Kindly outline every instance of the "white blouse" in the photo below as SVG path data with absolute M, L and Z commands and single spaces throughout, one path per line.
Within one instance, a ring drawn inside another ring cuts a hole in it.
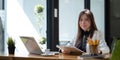
M 93 35 L 92 40 L 96 40 L 94 39 L 100 40 L 98 47 L 99 48 L 97 49 L 102 51 L 102 54 L 109 53 L 110 51 L 110 50 L 105 41 L 104 36 L 100 31 L 95 31 Z M 75 46 L 75 40 L 73 40 L 73 42 L 72 40 L 70 44 L 67 45 L 70 46 Z M 89 53 L 90 52 L 89 48 L 89 44 L 87 44 L 86 47 L 86 53 Z
M 98 47 L 98 50 L 101 50 L 103 54 L 105 53 L 109 53 L 110 51 L 110 50 L 105 41 L 104 36 L 100 31 L 95 31 L 93 36 L 92 39 L 93 40 L 98 39 L 96 40 L 100 40 Z M 89 44 L 87 44 L 86 49 L 86 50 L 89 54 Z

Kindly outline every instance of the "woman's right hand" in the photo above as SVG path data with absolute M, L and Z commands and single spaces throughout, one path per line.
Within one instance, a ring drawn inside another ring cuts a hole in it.
M 65 54 L 70 54 L 70 50 L 66 49 L 62 49 L 61 52 Z

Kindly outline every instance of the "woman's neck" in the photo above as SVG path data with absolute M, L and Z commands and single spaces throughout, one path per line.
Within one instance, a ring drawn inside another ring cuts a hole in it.
M 88 37 L 90 33 L 89 29 L 88 31 L 84 31 L 83 29 L 83 35 L 86 35 L 84 36 L 88 35 Z
M 91 30 L 89 29 L 85 29 L 87 30 L 83 30 L 84 32 L 89 31 Z

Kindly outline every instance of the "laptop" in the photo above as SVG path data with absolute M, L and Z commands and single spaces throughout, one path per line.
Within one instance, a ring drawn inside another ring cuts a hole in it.
M 47 52 L 42 52 L 42 51 L 35 40 L 34 37 L 22 36 L 20 36 L 20 38 L 24 44 L 30 54 L 35 54 L 47 56 L 55 55 L 55 54 L 59 52 L 51 52 L 47 53 L 49 52 L 45 53 Z

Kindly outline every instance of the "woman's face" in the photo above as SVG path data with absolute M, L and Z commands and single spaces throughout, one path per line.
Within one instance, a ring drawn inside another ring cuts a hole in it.
M 91 23 L 89 18 L 88 18 L 86 14 L 84 14 L 80 17 L 82 18 L 79 20 L 79 26 L 85 31 L 89 31 L 90 29 Z

